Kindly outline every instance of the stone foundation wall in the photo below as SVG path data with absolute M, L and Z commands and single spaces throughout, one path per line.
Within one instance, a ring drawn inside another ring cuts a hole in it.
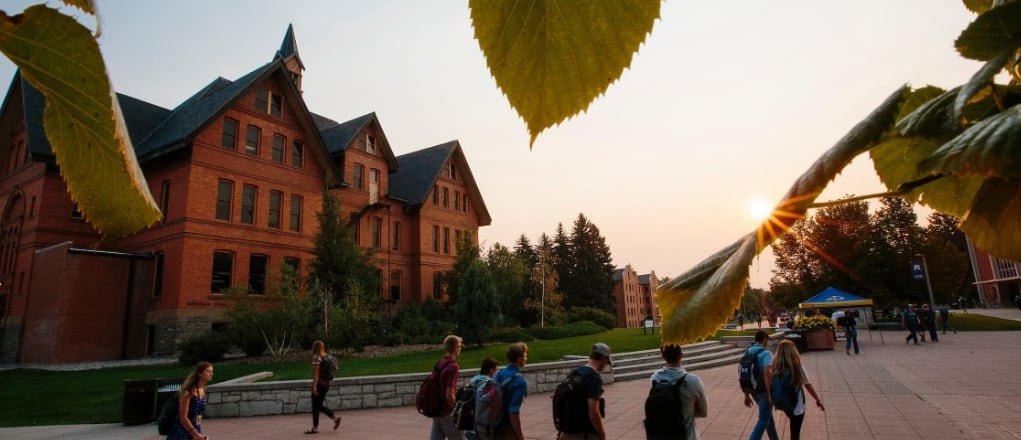
M 208 404 L 205 414 L 209 417 L 230 417 L 306 413 L 311 411 L 311 380 L 298 380 L 239 384 L 235 383 L 214 384 L 207 387 Z M 413 405 L 419 386 L 429 373 L 415 373 L 399 375 L 369 376 L 334 379 L 325 403 L 329 408 L 345 410 Z M 528 380 L 528 393 L 539 393 L 553 391 L 557 384 L 566 377 L 570 370 L 584 364 L 586 360 L 580 359 L 529 365 L 522 369 L 523 376 Z M 477 374 L 476 367 L 466 370 L 462 369 L 458 385 L 465 385 L 471 377 Z M 608 366 L 602 374 L 604 383 L 614 383 L 612 367 Z

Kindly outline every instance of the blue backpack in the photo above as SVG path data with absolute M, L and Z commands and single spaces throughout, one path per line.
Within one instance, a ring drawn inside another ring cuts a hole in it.
M 800 387 L 794 387 L 791 372 L 787 371 L 782 374 L 772 376 L 771 381 L 771 395 L 775 409 L 788 413 L 792 412 L 797 405 L 799 399 L 798 395 L 801 391 Z

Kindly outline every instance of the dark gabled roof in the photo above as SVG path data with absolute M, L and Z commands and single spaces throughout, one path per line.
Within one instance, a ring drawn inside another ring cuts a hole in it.
M 336 121 L 313 112 L 309 112 L 317 129 L 321 132 L 327 130 L 341 124 Z
M 612 280 L 617 281 L 621 280 L 623 279 L 623 275 L 624 269 L 615 269 L 612 275 Z
M 262 66 L 233 82 L 222 78 L 218 78 L 176 107 L 158 128 L 147 136 L 136 148 L 137 158 L 141 161 L 165 154 L 188 145 L 193 137 L 211 121 L 215 115 L 220 113 L 253 84 L 261 80 L 275 67 L 279 67 L 280 60 Z
M 389 194 L 406 202 L 410 208 L 417 208 L 424 204 L 437 179 L 444 164 L 448 160 L 454 159 L 468 188 L 469 195 L 473 204 L 473 209 L 478 213 L 480 220 L 478 225 L 483 226 L 490 225 L 492 220 L 469 166 L 458 141 L 454 140 L 449 142 L 396 157 L 398 165 L 397 171 L 391 174 L 389 178 Z
M 22 78 L 19 71 L 15 77 L 20 83 L 22 92 L 25 118 L 25 123 L 30 151 L 34 158 L 38 160 L 43 160 L 54 157 L 51 146 L 45 133 L 43 117 L 45 102 L 45 96 L 28 82 Z M 149 103 L 127 95 L 117 93 L 118 102 L 121 108 L 132 144 L 136 146 L 136 154 L 138 143 L 172 112 L 162 107 Z
M 375 118 L 375 113 L 373 112 L 342 123 L 337 123 L 334 121 L 324 118 L 335 124 L 326 129 L 320 128 L 321 134 L 328 150 L 332 156 L 341 153 L 350 145 L 362 128 Z M 319 121 L 315 122 L 319 127 Z
M 286 60 L 292 56 L 295 56 L 301 69 L 304 70 L 305 68 L 298 53 L 297 44 L 293 29 L 293 24 L 289 24 L 288 28 L 282 41 L 280 48 L 276 53 L 274 59 L 278 58 L 281 59 Z
M 638 280 L 638 284 L 645 285 L 649 285 L 650 283 L 650 278 L 651 274 L 646 274 L 642 275 L 638 275 L 637 280 Z

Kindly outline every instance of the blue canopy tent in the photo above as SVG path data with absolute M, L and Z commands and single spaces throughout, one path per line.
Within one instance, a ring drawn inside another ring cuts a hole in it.
M 868 307 L 869 310 L 873 304 L 872 300 L 849 293 L 833 287 L 829 287 L 810 298 L 798 304 L 800 309 L 827 308 L 847 308 Z M 871 326 L 868 321 L 869 312 L 865 312 L 864 316 L 866 328 L 869 330 L 869 338 L 872 339 Z M 883 335 L 880 333 L 881 339 Z

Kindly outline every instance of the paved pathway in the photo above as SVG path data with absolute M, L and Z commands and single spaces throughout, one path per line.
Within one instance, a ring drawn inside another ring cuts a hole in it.
M 1021 406 L 1021 378 L 1017 366 L 1021 358 L 1021 332 L 972 332 L 942 335 L 939 343 L 904 345 L 902 332 L 863 332 L 861 336 L 862 354 L 847 356 L 839 345 L 834 351 L 804 353 L 803 361 L 826 407 L 825 413 L 810 405 L 801 435 L 807 440 L 820 439 L 1021 439 L 1021 419 L 1016 412 Z M 756 410 L 745 408 L 737 382 L 736 366 L 731 365 L 697 372 L 707 386 L 709 417 L 696 421 L 703 440 L 745 439 L 755 422 Z M 326 431 L 313 438 L 386 439 L 422 439 L 428 437 L 429 421 L 408 407 L 343 411 L 344 420 L 338 432 Z M 309 439 L 301 433 L 310 425 L 310 414 L 205 420 L 204 427 L 212 440 Z M 644 439 L 642 405 L 649 388 L 645 381 L 626 381 L 606 386 L 607 410 L 606 424 L 610 439 Z M 0 429 L 0 438 L 35 439 L 80 438 L 113 439 L 155 439 L 155 425 L 131 426 L 105 424 L 10 428 Z M 528 439 L 554 439 L 549 393 L 530 395 L 524 405 L 523 417 Z M 997 316 L 1021 321 L 1021 312 L 1016 309 L 996 309 Z M 783 439 L 788 439 L 787 420 L 780 412 L 774 412 Z

